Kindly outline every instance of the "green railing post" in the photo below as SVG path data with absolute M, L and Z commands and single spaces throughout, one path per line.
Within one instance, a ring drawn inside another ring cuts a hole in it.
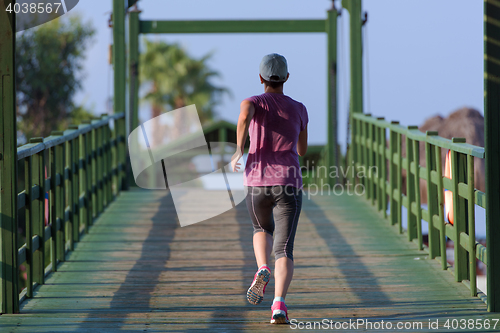
M 432 180 L 432 173 L 436 171 L 436 158 L 435 149 L 441 149 L 425 141 L 426 170 L 427 184 L 427 196 L 428 214 L 429 218 L 428 225 L 429 251 L 429 258 L 433 259 L 440 255 L 439 247 L 440 247 L 439 231 L 436 227 L 435 218 L 439 216 L 438 195 L 438 187 Z M 437 136 L 439 132 L 435 131 L 427 131 L 426 136 Z
M 127 57 L 129 76 L 129 108 L 127 116 L 128 123 L 126 135 L 127 139 L 131 131 L 139 126 L 139 118 L 138 114 L 139 102 L 139 39 L 140 32 L 139 23 L 140 22 L 139 17 L 140 11 L 136 9 L 129 10 L 128 19 L 128 52 L 129 56 Z M 132 186 L 136 186 L 131 169 L 130 155 L 127 148 L 126 159 L 126 165 L 127 183 L 128 187 Z
M 61 261 L 61 262 L 65 260 L 65 239 L 64 198 L 63 194 L 64 176 L 64 149 L 63 144 L 58 144 L 51 148 L 51 194 L 52 236 L 52 268 L 55 272 L 57 268 L 57 260 Z M 51 132 L 51 136 L 62 136 L 64 132 L 58 131 Z
M 102 190 L 103 196 L 102 200 L 103 204 L 103 211 L 107 207 L 110 202 L 108 194 L 108 177 L 107 179 L 108 171 L 107 148 L 107 126 L 103 126 L 101 129 L 101 144 L 102 166 Z M 102 114 L 101 119 L 106 118 Z
M 118 154 L 117 125 L 117 121 L 115 118 L 114 123 L 114 127 L 111 134 L 112 134 L 112 139 L 113 143 L 111 148 L 111 152 L 112 166 L 115 171 L 112 174 L 112 180 L 113 196 L 114 196 L 118 195 L 119 191 L 119 184 L 118 180 L 119 174 L 118 165 Z
M 441 149 L 440 147 L 435 147 L 435 158 L 437 178 L 438 182 L 437 187 L 437 193 L 438 201 L 437 208 L 439 212 L 439 229 L 440 249 L 441 265 L 443 270 L 446 270 L 448 267 L 446 249 L 446 225 L 444 219 L 444 192 L 442 170 L 443 170 L 442 166 Z
M 80 237 L 80 220 L 79 198 L 80 194 L 79 189 L 79 184 L 80 180 L 79 175 L 79 154 L 81 134 L 71 141 L 71 159 L 70 163 L 71 185 L 70 192 L 71 190 L 71 200 L 70 204 L 73 234 L 72 237 L 73 242 L 78 242 Z M 78 130 L 80 126 L 76 125 L 70 125 L 68 129 Z
M 468 223 L 468 231 L 469 239 L 468 246 L 469 276 L 471 296 L 477 296 L 476 266 L 476 248 L 475 225 L 475 193 L 474 170 L 474 157 L 470 155 L 467 155 L 467 182 L 468 196 L 467 200 L 468 206 L 468 217 L 467 215 Z
M 6 11 L 7 5 L 14 6 L 15 0 L 0 0 L 0 48 L 2 52 L 0 59 L 0 183 L 2 190 L 0 194 L 0 258 L 1 262 L 0 271 L 0 289 L 1 313 L 17 313 L 19 309 L 18 288 L 18 266 L 17 257 L 18 253 L 17 240 L 17 192 L 16 188 L 17 170 L 17 148 L 15 86 L 15 14 Z
M 377 211 L 381 211 L 380 187 L 381 174 L 380 173 L 381 169 L 380 146 L 380 127 L 373 123 L 373 140 L 372 144 L 373 152 L 374 157 L 373 158 L 374 173 L 372 173 L 374 189 L 373 193 L 376 201 L 376 205 Z
M 111 131 L 109 123 L 109 118 L 106 126 L 104 126 L 105 140 L 105 149 L 106 171 L 106 194 L 107 192 L 106 201 L 106 207 L 113 201 L 114 197 L 113 193 L 112 172 L 113 168 L 112 164 L 111 149 L 111 139 L 112 141 Z
M 114 113 L 122 112 L 126 112 L 126 70 L 127 72 L 126 59 L 125 23 L 126 7 L 123 0 L 113 0 L 113 53 L 114 75 Z M 128 188 L 126 169 L 126 151 L 124 148 L 121 168 L 120 185 L 120 190 Z M 121 135 L 126 138 L 127 131 L 125 118 L 123 120 L 124 123 Z
M 386 206 L 386 160 L 385 156 L 386 146 L 386 135 L 385 128 L 377 126 L 377 149 L 378 163 L 376 173 L 377 171 L 377 175 L 378 195 L 377 193 L 378 210 L 382 212 L 385 219 L 387 217 Z M 378 117 L 377 120 L 384 120 L 384 117 Z
M 42 151 L 35 154 L 31 157 L 32 161 L 32 183 L 38 186 L 39 196 L 35 201 L 31 201 L 32 232 L 33 236 L 38 236 L 39 247 L 32 255 L 33 262 L 32 267 L 33 281 L 41 285 L 44 283 L 45 255 L 45 184 L 45 174 L 44 151 Z M 30 143 L 34 144 L 44 142 L 42 137 L 30 139 Z
M 419 146 L 419 141 L 415 140 L 412 140 L 413 146 L 413 151 L 414 173 L 415 171 L 414 178 L 414 197 L 415 217 L 417 229 L 417 241 L 419 250 L 423 250 L 422 227 L 422 219 L 421 206 L 420 183 L 420 166 L 419 159 L 420 161 Z M 413 209 L 413 202 L 410 208 Z
M 117 193 L 119 193 L 122 189 L 122 174 L 123 176 L 121 162 L 122 156 L 121 133 L 121 122 L 118 118 L 118 120 L 115 120 L 114 131 L 115 140 L 116 144 L 115 145 L 115 155 L 117 170 L 116 176 L 117 188 Z
M 103 129 L 104 128 L 100 127 L 95 130 L 96 134 L 96 148 L 97 156 L 96 160 L 97 166 L 96 168 L 97 172 L 96 184 L 97 190 L 97 216 L 100 215 L 104 208 L 105 193 L 104 191 L 105 187 L 104 180 L 104 165 L 103 140 Z
M 72 140 L 69 140 L 64 143 L 65 154 L 64 173 L 64 206 L 64 212 L 63 219 L 65 226 L 65 237 L 69 242 L 69 248 L 71 251 L 74 250 L 74 236 L 73 232 L 74 232 L 72 203 L 73 200 L 72 195 L 72 159 L 73 149 Z
M 364 165 L 362 139 L 363 141 L 363 124 L 360 120 L 352 118 L 351 120 L 353 125 L 352 131 L 354 131 L 352 136 L 355 141 L 350 143 L 355 146 L 356 155 L 352 155 L 355 157 L 352 164 L 353 170 L 353 174 L 352 181 L 354 186 L 358 182 L 364 186 L 365 186 L 365 178 L 357 178 L 358 165 L 360 166 Z M 348 157 L 346 154 L 346 160 L 348 163 Z
M 387 136 L 386 129 L 383 127 L 380 128 L 381 162 L 381 173 L 382 177 L 381 192 L 381 204 L 384 218 L 387 218 L 387 184 L 388 180 L 387 169 L 387 160 L 386 151 L 387 151 L 386 136 Z
M 125 167 L 126 155 L 126 135 L 125 137 L 126 132 L 125 119 L 120 117 L 116 123 L 117 136 L 118 144 L 118 163 L 119 169 L 118 167 L 119 175 L 118 179 L 119 181 L 119 191 L 127 189 L 126 180 L 126 171 Z
M 139 14 L 142 12 L 138 10 L 131 10 L 129 13 L 129 45 L 128 43 L 129 51 L 129 55 L 128 59 L 130 76 L 129 81 L 129 96 L 130 100 L 129 111 L 130 109 L 129 118 L 129 127 L 127 133 L 127 135 L 134 129 L 139 126 L 138 108 L 139 104 Z
M 95 203 L 94 205 L 95 197 L 95 189 L 93 186 L 93 180 L 94 168 L 95 166 L 92 145 L 93 130 L 91 130 L 85 134 L 85 141 L 86 163 L 86 180 L 87 204 L 87 228 L 86 232 L 88 232 L 88 229 L 92 224 L 94 216 Z M 90 120 L 87 122 L 88 126 L 91 126 L 91 122 Z
M 25 189 L 24 189 L 26 197 L 25 202 L 25 224 L 26 246 L 26 291 L 26 297 L 31 298 L 33 294 L 33 265 L 32 242 L 32 238 L 33 234 L 32 225 L 33 221 L 32 220 L 32 201 L 33 193 L 32 188 L 33 184 L 32 175 L 32 156 L 24 159 L 25 169 Z
M 402 150 L 402 136 L 399 132 L 396 137 L 397 153 L 397 185 L 396 183 L 397 188 L 398 198 L 397 197 L 398 203 L 398 209 L 397 213 L 398 215 L 397 220 L 399 232 L 401 234 L 403 233 L 402 220 L 402 207 L 403 203 L 402 182 L 402 171 L 403 167 Z
M 416 175 L 412 171 L 412 165 L 415 165 L 414 160 L 415 156 L 413 152 L 413 140 L 406 134 L 406 167 L 407 165 L 406 172 L 407 176 L 406 181 L 407 212 L 407 230 L 408 240 L 411 241 L 418 237 L 417 224 L 417 220 L 415 215 L 412 211 L 412 206 L 415 202 L 415 179 Z M 417 129 L 419 128 L 416 126 L 407 126 L 408 130 Z M 418 160 L 416 163 L 418 164 Z
M 396 225 L 398 222 L 398 210 L 401 211 L 400 203 L 400 199 L 395 195 L 395 191 L 397 188 L 398 181 L 397 176 L 398 175 L 397 171 L 400 166 L 397 165 L 394 160 L 397 153 L 397 135 L 398 135 L 395 131 L 391 130 L 389 132 L 389 150 L 390 154 L 389 159 L 389 173 L 390 181 L 389 185 L 390 189 L 389 199 L 390 211 L 391 225 Z M 391 124 L 399 124 L 399 122 L 391 121 Z
M 56 188 L 55 192 L 56 218 L 56 226 L 57 230 L 56 235 L 57 260 L 61 262 L 65 261 L 66 241 L 65 233 L 66 229 L 65 220 L 65 208 L 64 185 L 64 144 L 59 144 L 55 147 L 56 151 L 56 159 L 55 163 L 56 169 Z M 51 135 L 63 135 L 63 133 L 58 131 L 56 133 L 52 132 Z
M 363 155 L 363 141 L 364 139 L 363 122 L 359 121 L 351 116 L 349 122 L 355 126 L 351 129 L 351 142 L 345 157 L 345 166 L 354 168 L 349 173 L 349 178 L 354 186 L 358 183 L 365 186 L 364 179 L 357 176 L 360 169 L 364 164 Z M 357 157 L 350 157 L 354 155 L 351 154 L 352 149 L 351 146 L 355 146 L 355 149 L 357 153 Z
M 485 36 L 484 41 L 484 65 L 485 73 L 484 87 L 485 91 L 484 110 L 485 138 L 485 173 L 486 195 L 486 220 L 487 266 L 487 285 L 488 311 L 500 312 L 500 241 L 500 207 L 500 174 L 497 169 L 500 164 L 500 68 L 498 64 L 500 60 L 500 32 L 498 25 L 500 18 L 500 4 L 493 0 L 485 0 L 484 5 L 484 30 Z
M 367 201 L 368 200 L 370 199 L 370 181 L 368 177 L 368 169 L 370 161 L 369 158 L 369 148 L 368 144 L 369 140 L 369 134 L 368 127 L 369 129 L 369 124 L 365 122 L 362 122 L 361 125 L 362 132 L 362 136 L 361 138 L 363 141 L 362 145 L 363 144 L 362 148 L 363 152 L 363 162 L 361 166 L 361 167 L 365 169 L 363 180 L 363 183 L 365 187 Z
M 362 44 L 361 0 L 342 0 L 342 7 L 348 11 L 350 16 L 350 73 L 350 91 L 350 123 L 353 124 L 352 113 L 363 113 L 363 83 Z M 354 144 L 354 149 L 350 149 L 349 154 L 351 156 L 346 156 L 347 160 L 353 162 L 351 165 L 355 166 L 356 164 L 355 158 L 357 154 L 356 149 L 361 146 L 361 141 L 358 146 Z M 370 199 L 371 182 L 369 178 L 364 182 L 367 198 Z M 351 143 L 354 143 L 355 135 L 351 130 Z M 369 168 L 368 160 L 365 160 L 364 167 Z M 366 169 L 365 178 L 368 177 L 369 169 Z M 367 140 L 366 131 L 363 136 Z M 353 187 L 355 184 L 355 176 L 353 182 Z M 365 145 L 365 152 L 368 147 Z
M 108 157 L 108 125 L 101 127 L 101 144 L 102 166 L 102 177 L 103 199 L 102 197 L 103 205 L 103 209 L 108 206 L 110 202 L 109 197 L 109 191 L 108 170 L 109 166 Z M 107 119 L 107 113 L 101 114 L 101 119 Z
M 328 95 L 328 99 L 327 103 L 328 107 L 327 118 L 327 149 L 326 159 L 327 175 L 330 175 L 330 167 L 338 168 L 339 164 L 338 162 L 337 139 L 337 21 L 338 13 L 332 0 L 332 7 L 328 12 L 328 16 L 326 22 L 328 57 L 328 62 L 327 66 L 328 72 L 328 80 L 327 85 Z M 333 187 L 338 181 L 338 179 L 327 176 L 327 183 Z M 356 153 L 355 149 L 351 152 L 354 160 Z
M 351 88 L 351 101 L 350 99 L 351 112 L 363 112 L 363 76 L 362 53 L 362 20 L 361 16 L 362 6 L 361 0 L 342 0 L 342 6 L 348 10 L 350 15 L 350 58 L 351 82 L 350 80 Z
M 84 227 L 85 233 L 88 233 L 89 221 L 89 201 L 90 197 L 87 186 L 88 162 L 87 139 L 87 132 L 79 135 L 79 189 L 78 187 L 79 194 L 80 220 Z
M 104 166 L 104 199 L 106 203 L 106 208 L 111 202 L 110 192 L 111 186 L 111 181 L 109 177 L 110 173 L 109 156 L 109 118 L 108 120 L 108 124 L 102 128 L 102 138 Z M 107 118 L 107 115 L 102 114 L 101 118 Z
M 389 132 L 389 186 L 390 192 L 389 196 L 390 218 L 391 225 L 395 225 L 397 222 L 397 204 L 396 199 L 394 194 L 396 186 L 397 181 L 396 174 L 396 170 L 397 168 L 394 163 L 394 157 L 396 153 L 396 133 L 390 129 Z M 391 121 L 391 125 L 395 123 Z
M 91 189 L 92 212 L 92 216 L 91 223 L 98 215 L 98 174 L 97 151 L 97 130 L 93 127 L 90 132 L 90 150 L 89 150 L 91 157 L 91 177 L 90 181 Z
M 57 272 L 57 246 L 56 239 L 57 229 L 55 205 L 56 197 L 55 193 L 56 189 L 56 167 L 55 163 L 56 159 L 56 147 L 51 147 L 49 151 L 49 169 L 50 181 L 49 204 L 49 215 L 51 232 L 50 245 L 50 254 L 52 270 L 53 272 Z
M 93 211 L 94 207 L 93 200 L 93 189 L 92 184 L 93 166 L 92 147 L 91 143 L 92 135 L 92 130 L 85 133 L 83 141 L 81 145 L 83 152 L 82 157 L 84 158 L 85 166 L 84 174 L 85 182 L 81 185 L 85 194 L 85 213 L 86 217 L 84 221 L 85 225 L 85 233 L 88 233 L 90 225 L 91 226 L 94 214 Z M 81 122 L 87 126 L 91 126 L 91 120 L 85 120 Z
M 126 99 L 126 63 L 125 20 L 125 5 L 124 0 L 113 0 L 113 52 L 112 52 L 114 71 L 114 112 L 125 112 L 126 108 L 125 97 Z
M 465 183 L 467 178 L 466 169 L 466 155 L 452 150 L 451 154 L 451 158 L 453 193 L 453 227 L 455 239 L 454 246 L 454 267 L 455 279 L 459 282 L 468 279 L 468 264 L 467 251 L 460 244 L 460 236 L 462 232 L 467 233 L 466 206 L 465 199 L 459 195 L 459 183 Z M 465 138 L 452 138 L 452 142 L 457 143 L 465 143 Z
M 73 176 L 75 180 L 73 183 L 73 200 L 74 222 L 75 226 L 74 233 L 74 240 L 78 242 L 80 239 L 81 225 L 82 221 L 80 217 L 80 199 L 79 201 L 80 194 L 79 173 L 80 175 L 79 168 L 79 158 L 80 142 L 82 138 L 80 134 L 74 141 L 73 167 L 74 169 Z
M 366 143 L 368 154 L 368 163 L 366 173 L 368 178 L 367 179 L 368 184 L 367 193 L 367 197 L 371 200 L 371 204 L 374 205 L 375 196 L 374 193 L 374 176 L 372 172 L 374 164 L 374 154 L 373 147 L 374 139 L 373 141 L 374 135 L 374 125 L 370 123 L 368 125 L 368 135 Z

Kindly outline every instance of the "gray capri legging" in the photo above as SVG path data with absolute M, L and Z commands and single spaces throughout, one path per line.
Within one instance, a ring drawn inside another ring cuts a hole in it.
M 302 204 L 302 190 L 293 186 L 274 185 L 276 186 L 259 186 L 255 187 L 251 186 L 247 187 L 248 193 L 246 200 L 248 210 L 253 223 L 254 233 L 259 232 L 266 232 L 272 236 L 274 232 L 274 244 L 273 249 L 276 260 L 282 257 L 286 257 L 293 260 L 293 245 Z

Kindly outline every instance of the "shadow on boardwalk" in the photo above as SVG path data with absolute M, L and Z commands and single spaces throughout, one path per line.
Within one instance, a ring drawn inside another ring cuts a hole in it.
M 308 209 L 303 211 L 314 226 L 317 233 L 327 245 L 332 257 L 340 255 L 349 257 L 349 263 L 345 265 L 339 263 L 338 267 L 349 287 L 350 291 L 354 293 L 357 298 L 364 307 L 382 307 L 391 305 L 390 297 L 381 289 L 377 279 L 361 259 L 361 257 L 345 238 L 336 225 L 325 213 L 323 209 L 313 200 L 307 200 Z M 361 284 L 358 282 L 361 277 L 365 282 Z M 356 215 L 356 211 L 352 211 L 352 215 Z M 365 292 L 368 287 L 369 293 Z M 363 284 L 367 287 L 363 289 Z M 357 268 L 354 271 L 353 266 Z M 360 306 L 358 302 L 356 306 Z
M 113 294 L 108 308 L 93 309 L 77 330 L 88 330 L 90 326 L 97 328 L 105 320 L 107 326 L 115 330 L 137 328 L 140 320 L 151 317 L 151 324 L 145 319 L 144 330 L 162 327 L 166 330 L 184 330 L 184 320 L 190 321 L 192 325 L 211 331 L 216 331 L 227 324 L 234 325 L 244 321 L 250 311 L 264 307 L 269 311 L 270 303 L 256 307 L 249 304 L 246 300 L 246 290 L 252 280 L 256 268 L 252 242 L 253 228 L 244 202 L 228 212 L 197 224 L 181 228 L 177 221 L 174 205 L 170 194 L 157 198 L 158 207 L 156 214 L 149 219 L 152 223 L 150 229 L 141 247 L 140 256 L 127 273 L 124 280 Z M 236 301 L 237 305 L 225 306 L 218 301 L 221 296 Z M 269 293 L 273 293 L 273 288 L 269 288 Z M 197 317 L 201 321 L 196 325 Z
M 240 271 L 236 274 L 242 277 L 240 281 L 234 281 L 236 289 L 235 297 L 242 299 L 244 305 L 240 305 L 242 301 L 232 306 L 226 307 L 218 306 L 214 308 L 207 329 L 210 331 L 219 331 L 227 324 L 233 325 L 246 322 L 247 318 L 253 315 L 253 310 L 265 308 L 270 308 L 269 301 L 275 290 L 270 284 L 266 290 L 267 298 L 267 302 L 263 301 L 260 305 L 256 306 L 247 302 L 246 297 L 246 291 L 250 285 L 257 267 L 253 250 L 253 227 L 246 205 L 245 200 L 239 204 L 231 211 L 224 214 L 236 219 L 238 231 L 237 235 L 241 252 L 242 251 L 241 264 L 230 267 L 225 267 L 221 269 L 221 275 L 228 270 Z M 230 257 L 232 253 L 228 251 L 226 255 Z
M 179 226 L 172 197 L 168 191 L 162 191 L 164 195 L 154 197 L 155 201 L 148 200 L 144 204 L 157 203 L 158 207 L 154 216 L 149 219 L 152 223 L 148 234 L 141 247 L 140 256 L 131 269 L 127 272 L 124 280 L 117 291 L 113 295 L 108 308 L 92 309 L 78 330 L 87 330 L 92 326 L 99 328 L 99 322 L 103 319 L 111 325 L 113 330 L 127 328 L 124 320 L 140 313 L 152 312 L 158 310 L 151 306 L 152 300 L 159 283 L 161 274 L 167 270 L 166 265 L 171 255 L 171 246 L 176 230 Z M 135 209 L 140 207 L 138 202 L 130 202 L 130 206 L 122 206 L 117 219 L 122 218 L 128 222 L 127 213 L 133 214 Z M 125 224 L 116 228 L 133 226 Z M 147 191 L 143 191 L 146 196 L 151 196 Z M 145 323 L 145 328 L 149 325 Z

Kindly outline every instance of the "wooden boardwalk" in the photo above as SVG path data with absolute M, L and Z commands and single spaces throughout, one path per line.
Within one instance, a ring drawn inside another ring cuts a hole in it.
M 0 315 L 0 332 L 76 331 L 103 332 L 116 330 L 157 332 L 202 330 L 207 331 L 289 331 L 288 327 L 270 326 L 270 307 L 274 290 L 274 280 L 270 281 L 264 302 L 255 307 L 246 301 L 245 294 L 256 269 L 252 246 L 252 226 L 244 203 L 229 212 L 205 222 L 182 228 L 178 226 L 172 200 L 166 191 L 131 190 L 122 193 L 97 220 L 91 230 L 67 257 L 67 261 L 61 265 L 35 293 L 34 297 L 21 304 L 21 315 Z M 373 323 L 421 322 L 423 326 L 409 331 L 429 331 L 427 322 L 438 320 L 441 330 L 446 319 L 499 319 L 500 315 L 487 313 L 485 304 L 477 298 L 470 297 L 468 287 L 454 281 L 452 274 L 441 270 L 438 261 L 426 259 L 426 252 L 419 251 L 375 212 L 364 199 L 346 196 L 305 196 L 294 251 L 296 264 L 295 275 L 287 299 L 290 317 L 305 322 L 318 322 L 324 319 L 343 322 L 351 320 L 366 319 Z M 363 331 L 368 326 L 360 326 L 356 331 Z

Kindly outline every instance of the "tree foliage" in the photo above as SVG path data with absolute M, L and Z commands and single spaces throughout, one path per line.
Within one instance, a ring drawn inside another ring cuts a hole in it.
M 162 112 L 176 109 L 192 104 L 196 105 L 202 124 L 212 120 L 216 114 L 215 107 L 222 102 L 222 94 L 230 92 L 226 88 L 217 86 L 211 82 L 213 78 L 219 76 L 218 72 L 210 68 L 208 64 L 211 54 L 206 55 L 199 59 L 191 58 L 185 50 L 177 44 L 169 44 L 163 41 L 153 42 L 145 39 L 146 51 L 141 54 L 139 71 L 141 84 L 150 84 L 151 88 L 143 98 L 152 104 L 152 116 L 156 117 Z
M 16 55 L 17 89 L 19 129 L 25 137 L 46 136 L 53 130 L 59 129 L 66 124 L 73 118 L 88 118 L 92 115 L 80 106 L 75 106 L 73 99 L 76 92 L 81 89 L 82 69 L 82 61 L 85 56 L 85 51 L 95 33 L 93 26 L 87 22 L 83 22 L 79 16 L 72 16 L 51 21 L 37 28 L 27 30 L 19 34 L 16 40 Z

